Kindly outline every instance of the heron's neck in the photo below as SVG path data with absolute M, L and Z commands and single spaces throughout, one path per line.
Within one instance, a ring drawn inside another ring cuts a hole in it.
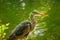
M 36 24 L 36 20 L 34 15 L 32 14 L 31 13 L 30 18 L 32 25 L 33 26 L 35 27 Z

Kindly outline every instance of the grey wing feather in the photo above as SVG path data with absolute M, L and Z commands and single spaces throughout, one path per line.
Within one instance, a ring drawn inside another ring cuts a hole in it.
M 27 36 L 30 30 L 31 24 L 30 22 L 26 21 L 18 25 L 17 26 L 12 32 L 10 36 L 11 38 L 15 36 L 26 35 Z M 29 24 L 29 25 L 28 26 L 28 24 Z
M 28 31 L 30 29 L 31 23 L 27 21 L 26 21 L 24 22 L 17 26 L 17 27 L 13 33 L 13 34 L 16 33 L 14 34 L 18 36 L 24 34 L 24 31 L 26 33 L 28 27 Z

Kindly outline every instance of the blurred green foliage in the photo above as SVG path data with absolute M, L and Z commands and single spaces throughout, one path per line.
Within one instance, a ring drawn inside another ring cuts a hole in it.
M 25 20 L 29 20 L 29 14 L 31 11 L 36 9 L 37 10 L 41 12 L 43 12 L 49 15 L 47 16 L 49 17 L 36 17 L 38 22 L 37 26 L 38 25 L 37 27 L 31 35 L 29 35 L 28 40 L 60 40 L 60 0 L 0 0 L 0 23 L 1 27 L 0 25 L 1 28 L 3 26 L 1 24 L 5 24 L 9 22 L 10 24 L 8 27 L 10 28 L 4 32 L 6 32 L 7 33 L 6 38 L 10 33 L 16 26 L 17 25 L 23 21 Z M 5 28 L 7 26 L 3 25 L 5 31 Z M 1 30 L 2 29 L 0 29 L 0 30 Z M 2 32 L 2 34 L 3 34 L 3 33 Z
M 7 27 L 9 24 L 9 23 L 5 25 L 3 24 L 1 24 L 0 29 L 0 40 L 4 39 L 2 40 L 4 40 L 6 36 L 6 35 L 5 31 L 9 28 Z

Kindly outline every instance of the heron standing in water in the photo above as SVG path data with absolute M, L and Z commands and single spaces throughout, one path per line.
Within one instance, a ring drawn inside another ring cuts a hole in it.
M 31 21 L 25 21 L 16 26 L 16 27 L 7 38 L 6 40 L 26 40 L 26 39 L 30 32 L 33 32 L 31 31 L 35 28 L 36 22 L 35 16 L 45 16 L 44 12 L 42 15 L 40 12 L 39 12 L 35 10 L 34 10 L 30 13 L 30 17 L 29 15 Z

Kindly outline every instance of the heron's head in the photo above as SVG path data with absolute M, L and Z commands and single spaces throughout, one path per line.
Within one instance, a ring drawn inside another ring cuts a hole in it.
M 37 11 L 38 10 L 33 10 L 32 13 L 32 15 L 37 16 L 47 16 L 45 13 Z

